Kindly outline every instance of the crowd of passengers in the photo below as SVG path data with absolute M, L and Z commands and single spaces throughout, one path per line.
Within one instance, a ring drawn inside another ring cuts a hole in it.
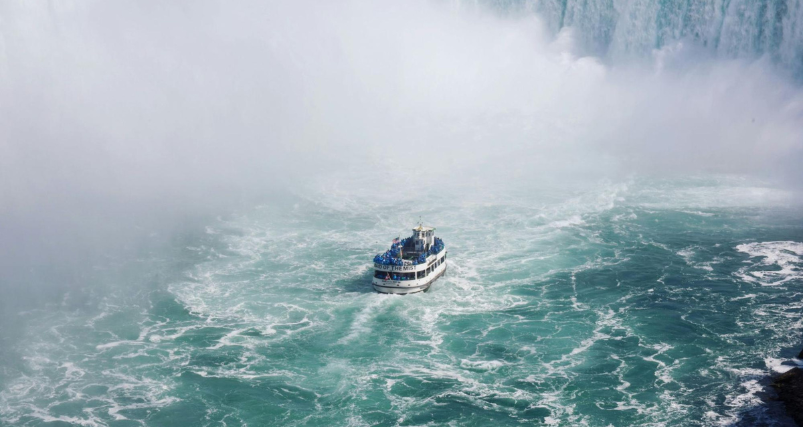
M 405 264 L 401 258 L 401 251 L 410 238 L 406 238 L 392 244 L 391 248 L 383 254 L 375 255 L 374 262 L 382 265 L 388 265 L 401 266 Z M 437 254 L 444 249 L 444 244 L 441 238 L 435 237 L 433 246 L 427 251 L 421 254 L 418 258 L 413 260 L 411 264 L 415 265 L 425 263 L 427 256 Z

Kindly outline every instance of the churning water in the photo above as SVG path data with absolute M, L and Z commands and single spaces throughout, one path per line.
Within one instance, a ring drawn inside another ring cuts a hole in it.
M 803 273 L 803 219 L 787 193 L 735 178 L 673 181 L 633 180 L 582 188 L 524 189 L 494 192 L 472 185 L 425 190 L 396 197 L 334 180 L 239 214 L 223 217 L 121 267 L 105 287 L 91 287 L 65 295 L 62 303 L 20 314 L 28 324 L 1 362 L 0 421 L 5 425 L 163 426 L 168 425 L 521 425 L 786 425 L 779 406 L 762 401 L 768 374 L 783 370 L 800 345 Z M 447 243 L 449 270 L 428 293 L 400 297 L 374 293 L 370 286 L 372 256 L 413 225 L 421 215 Z
M 1 223 L 0 253 L 11 270 L 17 245 L 40 239 L 51 252 L 38 256 L 35 243 L 19 250 L 41 281 L 0 284 L 0 426 L 485 426 L 494 425 L 629 426 L 790 425 L 767 385 L 770 375 L 790 369 L 801 346 L 803 299 L 803 212 L 798 195 L 737 174 L 772 175 L 800 184 L 803 53 L 803 0 L 463 0 L 455 2 L 244 2 L 230 8 L 219 2 L 152 7 L 136 2 L 11 2 L 0 6 L 0 133 L 1 214 L 29 227 L 19 232 Z M 143 227 L 134 233 L 148 244 L 119 241 L 137 255 L 121 257 L 114 252 L 69 280 L 82 286 L 49 286 L 64 279 L 50 263 L 60 256 L 46 237 L 76 236 L 76 259 L 99 238 L 61 232 L 58 225 L 96 221 L 113 230 L 127 202 L 147 212 L 172 197 L 211 207 L 229 187 L 256 193 L 277 176 L 294 186 L 256 206 L 238 208 L 174 235 Z M 399 297 L 371 291 L 372 259 L 420 220 L 436 228 L 448 251 L 448 271 L 428 293 Z M 58 302 L 16 305 L 15 293 L 25 286 Z M 699 170 L 735 173 L 678 179 L 646 178 L 655 168 L 676 175 Z M 447 13 L 452 4 L 465 9 L 493 7 L 498 16 Z M 601 182 L 592 176 L 610 170 L 636 175 Z M 83 217 L 85 206 L 98 202 L 100 215 Z M 422 152 L 420 165 L 398 164 Z

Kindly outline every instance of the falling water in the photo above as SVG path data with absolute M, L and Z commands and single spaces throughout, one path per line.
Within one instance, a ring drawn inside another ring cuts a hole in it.
M 554 33 L 564 28 L 573 28 L 577 31 L 585 47 L 589 52 L 616 60 L 647 56 L 656 50 L 682 43 L 701 48 L 718 57 L 750 59 L 766 56 L 799 75 L 803 70 L 803 2 L 798 0 L 534 0 L 519 2 L 487 2 L 505 10 L 528 11 L 535 12 L 545 20 Z

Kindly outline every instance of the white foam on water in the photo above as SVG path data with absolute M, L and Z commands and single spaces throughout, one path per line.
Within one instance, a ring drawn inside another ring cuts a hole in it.
M 755 294 L 754 294 L 750 293 L 752 294 L 743 295 L 743 296 L 731 298 L 730 301 L 736 301 L 748 299 L 753 299 L 757 297 L 759 295 Z
M 162 333 L 155 333 L 148 336 L 147 340 L 151 342 L 171 341 L 181 337 L 186 333 L 190 331 L 197 330 L 204 327 L 201 325 L 191 325 L 182 327 L 174 328 L 162 328 Z M 150 327 L 149 329 L 144 330 L 140 337 L 144 337 L 150 331 Z M 168 333 L 172 331 L 176 331 L 173 333 Z
M 204 261 L 188 269 L 185 279 L 170 283 L 167 290 L 190 312 L 179 320 L 146 315 L 136 339 L 106 334 L 90 342 L 92 361 L 62 358 L 62 353 L 43 349 L 28 362 L 36 376 L 14 383 L 0 395 L 0 416 L 5 421 L 25 414 L 34 394 L 60 400 L 52 391 L 60 383 L 76 394 L 90 383 L 108 387 L 110 397 L 93 415 L 100 424 L 127 416 L 126 409 L 157 409 L 177 402 L 174 379 L 159 376 L 158 371 L 237 380 L 247 384 L 286 382 L 324 399 L 353 402 L 327 416 L 321 400 L 314 403 L 319 413 L 303 419 L 325 422 L 340 417 L 364 424 L 361 402 L 386 398 L 388 418 L 402 424 L 431 408 L 437 400 L 456 401 L 495 413 L 515 414 L 515 409 L 496 403 L 500 397 L 549 411 L 545 423 L 557 425 L 600 425 L 598 418 L 578 412 L 585 398 L 576 391 L 584 382 L 579 370 L 590 362 L 595 345 L 620 344 L 629 349 L 609 355 L 619 365 L 599 377 L 609 380 L 613 401 L 599 409 L 628 412 L 642 425 L 679 425 L 691 414 L 700 416 L 704 423 L 725 424 L 734 417 L 730 411 L 706 408 L 699 411 L 688 406 L 695 397 L 687 382 L 687 359 L 673 360 L 666 354 L 677 342 L 645 335 L 630 299 L 644 296 L 678 298 L 695 290 L 687 287 L 636 288 L 607 302 L 588 297 L 588 275 L 627 262 L 628 248 L 617 248 L 592 230 L 611 215 L 619 233 L 631 233 L 629 222 L 640 218 L 628 208 L 633 190 L 626 185 L 596 195 L 588 194 L 540 208 L 501 198 L 495 204 L 462 202 L 462 208 L 429 213 L 437 224 L 448 224 L 449 270 L 429 293 L 397 297 L 374 294 L 370 289 L 371 256 L 387 244 L 372 242 L 396 235 L 400 225 L 415 215 L 409 211 L 377 215 L 380 205 L 340 189 L 337 201 L 326 195 L 315 201 L 315 221 L 303 216 L 307 204 L 297 204 L 297 218 L 241 217 L 211 225 L 207 231 L 219 244 L 191 244 L 187 252 Z M 735 412 L 754 405 L 751 376 L 767 372 L 740 370 L 745 361 L 734 356 L 705 369 L 697 378 L 710 379 L 712 396 L 725 396 Z M 743 329 L 776 327 L 779 319 L 796 326 L 793 307 L 754 306 L 765 294 L 751 287 L 744 296 L 722 295 L 722 301 L 738 301 L 744 312 L 734 313 Z M 300 357 L 328 364 L 323 370 L 271 359 L 273 348 L 299 340 Z M 410 397 L 400 393 L 413 378 L 420 383 L 440 382 L 433 395 Z M 98 329 L 121 308 L 110 302 L 87 324 Z M 704 247 L 688 246 L 678 253 L 691 265 L 706 270 L 698 258 Z M 190 339 L 206 328 L 217 335 L 195 348 Z M 674 253 L 667 245 L 646 236 L 632 246 L 652 245 Z M 331 340 L 323 354 L 304 353 L 307 347 L 324 346 L 316 340 Z M 543 329 L 523 341 L 517 336 L 531 324 Z M 632 379 L 646 365 L 648 389 Z M 740 332 L 715 338 L 737 347 Z M 195 355 L 223 356 L 225 363 L 209 362 Z M 660 279 L 671 285 L 674 272 L 665 269 Z M 564 347 L 546 348 L 543 342 L 555 338 Z M 764 355 L 777 356 L 776 347 L 758 349 Z M 289 397 L 300 389 L 276 388 Z M 701 339 L 713 332 L 700 323 Z M 99 363 L 115 362 L 97 375 Z M 15 400 L 7 390 L 17 390 L 24 400 Z M 766 366 L 787 366 L 769 357 Z M 122 398 L 143 399 L 132 407 Z M 657 405 L 650 399 L 657 396 L 667 403 Z M 348 222 L 360 220 L 367 225 L 353 226 Z M 751 255 L 750 265 L 762 262 Z M 54 368 L 59 378 L 47 377 Z M 477 343 L 497 345 L 492 350 Z M 708 352 L 699 359 L 714 359 Z
M 59 363 L 42 356 L 31 356 L 28 368 L 35 374 L 30 376 L 22 376 L 11 381 L 6 389 L 0 391 L 0 417 L 5 420 L 18 420 L 25 416 L 46 422 L 62 422 L 74 425 L 91 426 L 106 426 L 109 419 L 106 415 L 116 420 L 122 420 L 127 418 L 117 412 L 122 410 L 143 408 L 154 409 L 166 406 L 178 401 L 176 397 L 164 396 L 172 387 L 159 380 L 127 375 L 109 369 L 99 372 L 95 364 L 97 356 L 104 354 L 105 349 L 96 354 L 86 353 L 80 361 Z M 83 409 L 80 416 L 57 414 L 58 404 L 67 401 L 79 404 L 92 402 L 91 406 Z M 35 351 L 51 353 L 62 348 L 43 341 L 33 347 Z M 101 395 L 85 395 L 84 390 L 88 387 L 99 387 L 106 391 Z M 132 399 L 138 403 L 129 403 Z M 120 401 L 129 401 L 122 405 Z M 146 369 L 148 365 L 140 365 Z
M 580 215 L 574 215 L 566 219 L 553 221 L 546 226 L 559 229 L 568 227 L 572 227 L 586 224 Z
M 677 254 L 678 255 L 682 257 L 688 263 L 690 258 L 694 256 L 694 253 L 691 249 L 691 247 L 687 247 L 689 248 L 686 248 L 676 252 Z
M 739 417 L 734 415 L 723 415 L 718 413 L 714 411 L 708 411 L 703 414 L 705 422 L 711 425 L 724 426 L 730 426 L 734 425 L 738 420 L 739 422 Z
M 213 345 L 207 348 L 211 350 L 219 349 L 226 346 L 240 346 L 249 349 L 254 349 L 255 346 L 250 337 L 244 336 L 242 334 L 250 330 L 249 326 L 244 328 L 232 330 L 219 339 L 216 344 Z
M 759 283 L 764 286 L 777 286 L 795 280 L 803 280 L 803 243 L 791 241 L 776 241 L 772 242 L 756 242 L 737 245 L 735 250 L 748 254 L 750 258 L 760 258 L 757 262 L 753 262 L 750 266 L 739 269 L 736 275 L 745 281 Z M 762 266 L 769 266 L 776 267 L 776 270 L 753 270 Z
M 769 369 L 773 372 L 780 373 L 786 372 L 797 366 L 785 364 L 784 362 L 789 362 L 786 360 L 770 357 L 765 357 L 764 361 L 768 369 Z
M 95 427 L 106 426 L 107 424 L 94 417 L 88 419 L 66 416 L 53 416 L 48 414 L 48 413 L 37 408 L 33 408 L 33 412 L 26 414 L 40 420 L 45 423 L 61 422 L 72 425 L 77 425 L 91 427 Z
M 630 221 L 638 219 L 638 216 L 633 211 L 630 212 L 626 214 L 619 214 L 615 215 L 610 219 L 615 222 L 626 221 Z
M 741 392 L 727 397 L 725 403 L 728 406 L 739 408 L 754 407 L 762 404 L 762 400 L 759 394 L 764 391 L 764 386 L 756 379 L 752 379 L 741 382 L 739 385 Z
M 394 295 L 375 295 L 374 298 L 371 298 L 366 306 L 359 311 L 351 324 L 349 333 L 336 342 L 339 344 L 348 344 L 360 337 L 368 335 L 372 329 L 372 322 L 373 318 L 382 311 L 385 307 L 393 302 Z
M 699 246 L 689 246 L 676 252 L 676 254 L 683 258 L 686 264 L 692 267 L 704 270 L 711 272 L 714 271 L 712 265 L 721 262 L 721 258 L 715 258 L 711 260 L 707 261 L 698 261 L 697 259 L 699 257 L 697 252 L 701 249 Z
M 493 372 L 508 364 L 499 360 L 474 360 L 462 359 L 460 362 L 460 366 L 467 369 L 481 371 L 486 371 Z
M 632 383 L 625 380 L 624 376 L 628 366 L 626 362 L 618 356 L 612 353 L 610 357 L 619 362 L 619 365 L 613 373 L 617 378 L 620 384 L 615 387 L 616 390 L 624 395 L 624 400 L 616 402 L 616 407 L 612 409 L 619 411 L 634 410 L 639 414 L 642 415 L 649 413 L 649 408 L 643 403 L 638 401 L 636 397 L 636 393 L 628 391 Z
M 84 370 L 78 367 L 73 363 L 69 362 L 65 362 L 60 367 L 65 369 L 64 378 L 70 380 L 74 380 L 79 378 L 85 375 L 86 373 Z
M 101 351 L 114 348 L 123 345 L 141 345 L 142 343 L 138 341 L 125 340 L 123 341 L 115 341 L 107 343 L 101 344 L 95 346 L 96 349 Z
M 671 366 L 662 361 L 655 358 L 658 356 L 673 348 L 670 344 L 660 343 L 651 346 L 652 350 L 656 350 L 656 353 L 649 356 L 642 357 L 643 360 L 656 364 L 657 368 L 655 372 L 656 377 L 655 386 L 659 387 L 675 381 L 672 377 L 672 372 L 677 366 L 678 361 L 676 359 Z
M 710 212 L 694 211 L 684 210 L 680 212 L 689 214 L 694 215 L 705 217 L 710 217 L 715 216 L 715 214 Z

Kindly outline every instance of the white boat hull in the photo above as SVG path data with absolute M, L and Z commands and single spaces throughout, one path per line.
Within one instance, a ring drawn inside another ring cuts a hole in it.
M 413 280 L 385 280 L 374 277 L 372 283 L 373 288 L 378 292 L 382 293 L 403 295 L 421 292 L 426 292 L 438 278 L 444 274 L 446 270 L 447 263 L 445 261 L 438 266 L 428 275 L 419 279 Z

